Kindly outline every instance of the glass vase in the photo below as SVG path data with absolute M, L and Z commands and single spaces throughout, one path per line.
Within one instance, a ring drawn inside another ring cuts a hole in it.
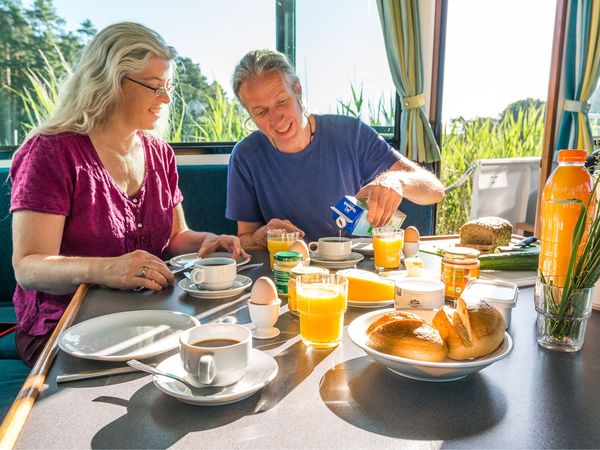
M 537 314 L 537 341 L 540 346 L 553 350 L 567 352 L 575 352 L 581 350 L 584 340 L 587 321 L 591 314 L 592 306 L 592 294 L 593 288 L 577 289 L 569 289 L 544 283 L 538 280 L 536 287 L 535 306 Z

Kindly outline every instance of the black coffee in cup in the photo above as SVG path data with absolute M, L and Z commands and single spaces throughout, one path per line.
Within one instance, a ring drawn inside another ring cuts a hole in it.
M 197 347 L 212 348 L 219 347 L 223 347 L 233 345 L 240 343 L 240 341 L 235 339 L 222 338 L 222 339 L 217 338 L 213 339 L 207 339 L 198 341 L 190 344 Z

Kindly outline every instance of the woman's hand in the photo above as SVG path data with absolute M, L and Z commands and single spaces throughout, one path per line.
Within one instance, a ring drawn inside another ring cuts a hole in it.
M 237 260 L 240 256 L 246 258 L 249 256 L 242 248 L 240 240 L 237 236 L 227 235 L 207 235 L 204 239 L 200 248 L 198 251 L 198 256 L 203 257 L 207 254 L 218 250 L 223 249 L 232 253 L 232 258 Z
M 99 282 L 109 287 L 121 289 L 132 289 L 141 287 L 157 291 L 162 289 L 172 284 L 174 280 L 174 276 L 164 262 L 159 258 L 145 251 L 139 250 L 117 257 L 100 259 L 100 265 Z

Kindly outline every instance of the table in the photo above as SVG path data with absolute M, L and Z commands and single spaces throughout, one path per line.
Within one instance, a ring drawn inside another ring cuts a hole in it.
M 203 407 L 186 405 L 160 392 L 153 384 L 149 375 L 134 374 L 56 385 L 56 375 L 113 366 L 117 364 L 83 360 L 59 353 L 47 377 L 47 388 L 40 394 L 16 443 L 15 448 L 167 448 L 424 448 L 454 447 L 467 448 L 547 448 L 600 447 L 600 314 L 595 311 L 590 319 L 583 350 L 575 354 L 551 352 L 538 346 L 535 337 L 535 312 L 533 306 L 533 288 L 521 289 L 509 331 L 514 340 L 514 350 L 509 357 L 463 380 L 445 383 L 428 383 L 403 378 L 378 365 L 344 335 L 342 344 L 334 350 L 310 350 L 300 342 L 298 321 L 283 306 L 277 326 L 283 331 L 280 336 L 270 341 L 254 341 L 254 346 L 274 356 L 279 366 L 278 376 L 271 384 L 244 401 L 227 406 Z M 191 298 L 176 287 L 157 293 L 132 293 L 94 287 L 89 289 L 76 317 L 75 323 L 103 314 L 136 309 L 170 309 L 200 316 L 203 323 L 233 314 L 242 323 L 250 322 L 245 300 L 208 301 Z M 265 266 L 243 272 L 254 279 L 269 272 L 267 251 L 253 251 L 253 262 L 262 261 Z M 366 310 L 349 307 L 345 320 L 346 325 Z

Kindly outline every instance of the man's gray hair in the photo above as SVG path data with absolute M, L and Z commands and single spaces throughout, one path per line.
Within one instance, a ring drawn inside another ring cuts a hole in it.
M 274 50 L 268 49 L 257 49 L 249 52 L 243 57 L 235 68 L 232 81 L 234 93 L 240 102 L 243 104 L 239 96 L 239 91 L 242 83 L 250 79 L 259 77 L 266 73 L 276 71 L 281 73 L 295 92 L 294 86 L 299 85 L 299 78 L 294 69 L 284 54 Z M 297 94 L 299 104 L 302 105 L 301 96 Z

